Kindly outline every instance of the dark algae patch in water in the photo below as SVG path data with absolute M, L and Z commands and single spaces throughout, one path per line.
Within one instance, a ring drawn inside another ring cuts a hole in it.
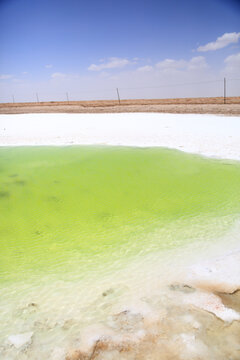
M 8 198 L 10 195 L 11 194 L 7 191 L 0 191 L 0 198 Z
M 240 212 L 240 167 L 238 163 L 211 159 L 162 148 L 141 148 L 90 146 L 73 146 L 69 147 L 20 147 L 0 149 L 0 183 L 5 185 L 0 191 L 0 237 L 1 242 L 0 267 L 2 281 L 22 279 L 44 273 L 72 273 L 81 276 L 86 272 L 99 266 L 117 263 L 121 267 L 130 258 L 142 253 L 177 247 L 199 238 L 209 240 L 218 233 L 214 222 L 216 218 L 222 218 L 220 230 L 225 231 L 232 223 L 226 217 L 231 215 L 232 219 Z

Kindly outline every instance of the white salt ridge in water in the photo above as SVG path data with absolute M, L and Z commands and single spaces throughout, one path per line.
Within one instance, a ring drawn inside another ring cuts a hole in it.
M 7 340 L 12 345 L 17 349 L 19 349 L 27 346 L 31 344 L 32 339 L 33 335 L 33 332 L 28 332 L 26 333 L 18 334 L 14 335 L 10 335 Z
M 221 299 L 217 296 L 211 293 L 197 291 L 196 293 L 190 294 L 184 299 L 184 303 L 187 304 L 195 305 L 195 306 L 214 314 L 223 321 L 230 322 L 230 323 L 235 320 L 240 320 L 240 314 L 234 310 L 231 309 L 226 307 L 222 304 Z
M 5 146 L 10 145 L 58 145 L 81 144 L 102 144 L 111 145 L 144 146 L 148 147 L 155 146 L 167 147 L 208 156 L 240 160 L 240 117 L 232 117 L 212 115 L 184 114 L 138 113 L 122 113 L 120 114 L 34 114 L 0 115 L 0 145 Z

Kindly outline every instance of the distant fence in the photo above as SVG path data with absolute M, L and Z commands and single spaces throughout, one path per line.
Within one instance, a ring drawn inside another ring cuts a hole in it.
M 157 99 L 190 98 L 195 98 L 199 97 L 203 98 L 212 97 L 222 97 L 224 103 L 226 103 L 228 97 L 240 96 L 240 79 L 225 79 L 191 82 L 174 83 L 164 84 L 160 84 L 156 86 L 117 87 L 115 88 L 103 89 L 99 88 L 94 90 L 90 89 L 81 89 L 79 85 L 79 90 L 57 91 L 48 92 L 47 90 L 39 90 L 29 93 L 14 92 L 11 94 L 0 94 L 0 103 L 37 102 L 35 103 L 57 101 L 63 101 L 69 103 L 72 101 L 108 100 L 117 100 L 120 105 L 122 99 L 127 99 L 131 100 L 138 99 Z

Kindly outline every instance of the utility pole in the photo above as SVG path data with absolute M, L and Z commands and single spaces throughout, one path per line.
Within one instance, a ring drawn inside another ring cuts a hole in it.
M 12 102 L 15 103 L 15 99 L 13 94 L 12 97 Z
M 224 104 L 226 104 L 226 78 L 224 78 Z
M 119 106 L 120 104 L 120 99 L 119 92 L 118 88 L 116 88 L 118 98 Z
M 68 104 L 69 104 L 69 99 L 68 92 L 66 92 L 66 96 Z
M 36 97 L 38 104 L 39 102 L 39 100 L 38 93 L 36 93 Z

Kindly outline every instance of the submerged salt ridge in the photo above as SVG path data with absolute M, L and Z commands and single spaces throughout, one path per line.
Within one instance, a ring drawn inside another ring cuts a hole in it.
M 212 160 L 163 149 L 133 149 L 101 146 L 97 148 L 87 147 L 81 161 L 76 147 L 58 148 L 0 148 L 2 196 L 0 200 L 3 228 L 7 230 L 6 217 L 13 223 L 16 215 L 19 220 L 5 234 L 1 242 L 5 251 L 1 266 L 5 275 L 10 275 L 9 265 L 13 266 L 11 276 L 1 284 L 0 312 L 1 316 L 0 337 L 0 354 L 3 359 L 16 359 L 20 360 L 46 358 L 54 360 L 77 359 L 135 359 L 142 360 L 189 359 L 239 360 L 239 335 L 240 331 L 239 312 L 240 263 L 239 240 L 239 163 Z M 68 233 L 76 244 L 78 229 L 75 216 L 87 214 L 86 222 L 92 230 L 104 236 L 100 242 L 110 236 L 110 228 L 119 224 L 119 241 L 129 235 L 129 245 L 118 249 L 110 242 L 105 242 L 104 250 L 107 255 L 103 259 L 94 244 L 95 234 L 90 253 L 86 242 L 68 252 L 69 244 L 64 243 Z M 223 120 L 226 128 L 213 136 L 214 130 L 204 129 L 205 133 L 215 139 L 218 151 L 225 152 L 224 158 L 239 154 L 237 140 L 239 132 L 236 124 L 232 127 Z M 124 190 L 130 189 L 134 196 L 120 194 L 116 202 L 111 202 L 115 195 L 107 189 L 121 189 L 124 170 L 130 177 L 137 176 Z M 159 238 L 167 240 L 173 247 L 164 247 L 160 252 L 156 245 Z M 28 246 L 15 246 L 20 229 Z M 115 210 L 111 213 L 98 206 L 104 201 Z M 83 267 L 78 255 L 79 251 L 85 253 L 87 267 Z M 123 135 L 126 139 L 127 124 L 123 121 Z M 91 179 L 97 178 L 93 171 L 102 175 L 95 184 Z M 146 221 L 149 211 L 158 215 Z M 180 139 L 176 123 L 174 138 Z M 230 136 L 229 145 L 220 141 Z M 97 206 L 97 214 L 92 214 L 91 203 L 93 207 Z M 121 217 L 129 208 L 125 220 L 121 223 Z M 105 178 L 107 173 L 115 175 L 115 181 L 110 177 Z M 54 225 L 55 214 L 58 214 L 59 222 Z M 131 221 L 127 228 L 123 226 L 130 217 Z M 94 141 L 100 142 L 98 130 Z M 110 153 L 115 154 L 115 160 L 110 160 Z M 202 137 L 199 128 L 195 137 Z M 90 167 L 87 172 L 87 163 L 92 158 Z M 160 182 L 164 193 L 158 192 Z M 161 157 L 162 167 L 156 166 Z M 148 232 L 141 237 L 144 227 Z M 24 208 L 22 195 L 26 195 Z M 218 152 L 208 155 L 220 156 Z M 176 190 L 170 192 L 174 183 Z M 76 172 L 76 163 L 81 164 Z M 116 139 L 120 135 L 117 128 Z M 161 218 L 161 226 L 156 226 Z M 62 235 L 57 228 L 63 229 Z M 202 150 L 199 140 L 198 147 Z
M 192 114 L 127 113 L 121 114 L 42 114 L 0 115 L 0 145 L 4 146 L 29 145 L 58 145 L 81 144 L 99 144 L 114 145 L 137 146 L 159 146 L 173 148 L 189 152 L 216 157 L 240 160 L 240 118 L 231 116 L 204 115 Z

